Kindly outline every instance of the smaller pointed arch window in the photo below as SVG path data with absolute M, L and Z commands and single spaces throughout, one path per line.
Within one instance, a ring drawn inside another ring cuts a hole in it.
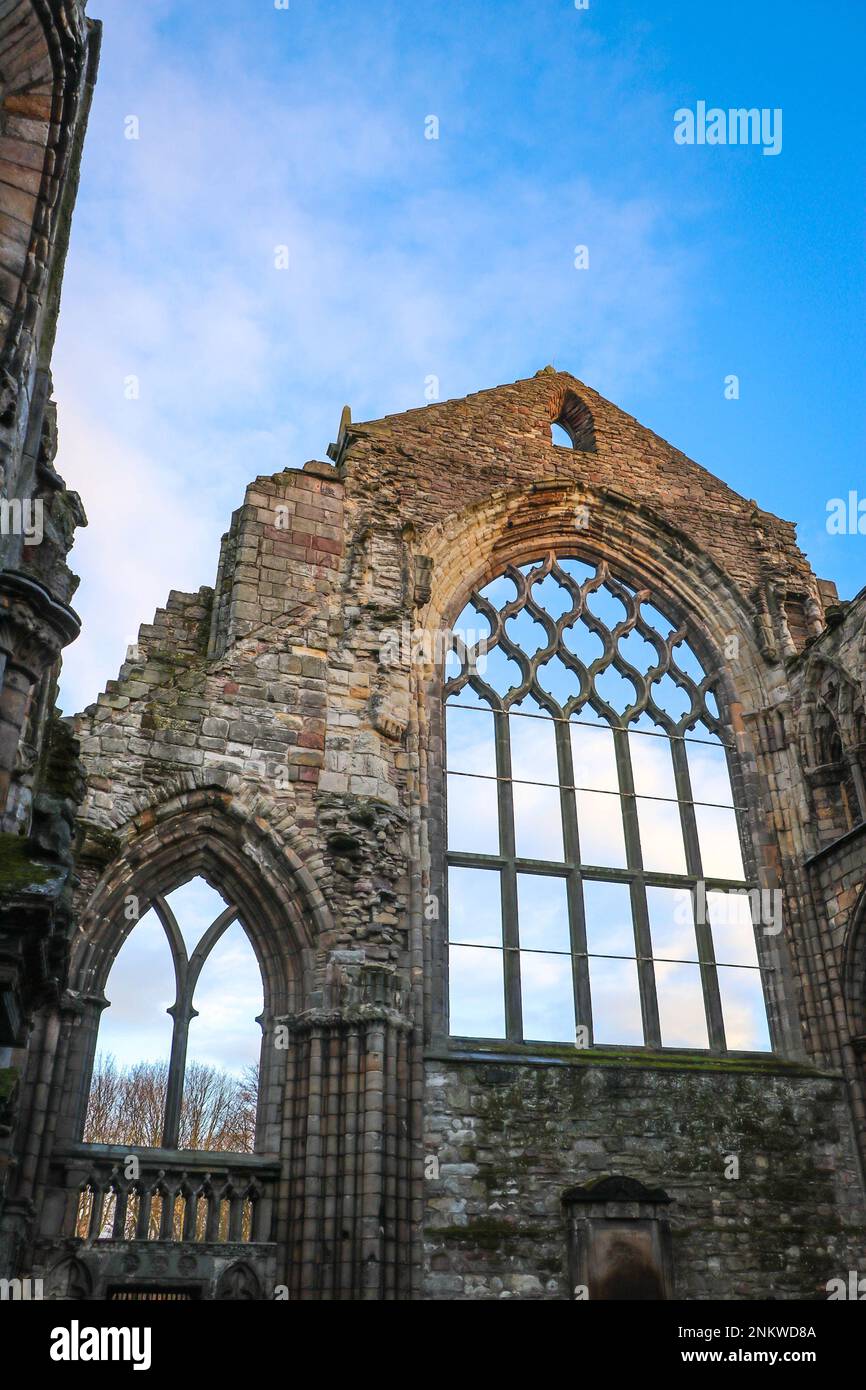
M 168 1148 L 252 1152 L 255 1146 L 259 1054 L 261 1050 L 262 978 L 257 957 L 234 904 L 228 904 L 206 880 L 198 876 L 165 896 L 157 895 L 129 933 L 115 959 L 106 985 L 107 1005 L 101 1019 L 84 1134 L 85 1142 Z

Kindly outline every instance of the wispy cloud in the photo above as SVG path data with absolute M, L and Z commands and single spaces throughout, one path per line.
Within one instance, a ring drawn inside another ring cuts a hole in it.
M 646 193 L 617 197 L 586 174 L 541 179 L 523 157 L 464 176 L 454 173 L 454 151 L 423 137 L 425 105 L 387 39 L 371 34 L 363 80 L 338 70 L 326 31 L 314 45 L 287 56 L 283 79 L 262 73 L 247 42 L 227 44 L 212 30 L 205 33 L 206 56 L 163 29 L 174 7 L 160 4 L 147 18 L 106 3 L 107 38 L 72 245 L 55 367 L 62 422 L 60 466 L 70 485 L 81 491 L 91 524 L 74 549 L 84 634 L 64 661 L 64 708 L 81 708 L 114 675 L 130 636 L 172 589 L 213 582 L 219 538 L 250 477 L 323 456 L 346 400 L 360 419 L 423 404 L 425 377 L 436 374 L 444 398 L 525 374 L 552 360 L 615 395 L 631 383 L 652 381 L 684 332 L 698 261 L 671 238 L 660 206 Z M 468 114 L 465 73 L 456 75 L 451 130 Z M 122 122 L 131 113 L 140 119 L 140 140 L 126 141 Z M 572 265 L 577 242 L 590 246 L 590 271 Z M 275 269 L 274 251 L 288 246 L 289 270 Z

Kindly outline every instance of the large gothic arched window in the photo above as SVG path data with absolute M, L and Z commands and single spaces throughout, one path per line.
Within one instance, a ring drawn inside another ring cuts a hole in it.
M 255 1139 L 259 1056 L 261 1049 L 262 977 L 257 958 L 234 905 L 228 905 L 206 880 L 198 876 L 165 896 L 157 895 L 129 933 L 113 963 L 106 986 L 107 1006 L 99 1025 L 97 1058 L 92 1079 L 84 1135 L 87 1142 L 192 1150 L 253 1151 Z
M 550 555 L 540 562 L 514 567 L 473 595 L 457 622 L 446 672 L 449 1031 L 452 1036 L 493 1040 L 768 1052 L 770 1042 L 738 813 L 732 789 L 730 743 L 713 690 L 714 680 L 678 629 L 639 591 L 598 564 Z

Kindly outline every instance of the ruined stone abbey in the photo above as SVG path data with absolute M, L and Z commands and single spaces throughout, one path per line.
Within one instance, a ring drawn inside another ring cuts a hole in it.
M 41 503 L 42 539 L 5 527 L 0 556 L 0 1279 L 41 1279 L 48 1299 L 826 1299 L 828 1284 L 862 1265 L 866 1243 L 866 593 L 843 603 L 798 550 L 794 527 L 743 498 L 578 379 L 548 366 L 515 383 L 365 423 L 344 414 L 325 458 L 250 482 L 224 537 L 213 587 L 170 594 L 95 704 L 73 719 L 55 711 L 60 654 L 79 632 L 66 556 L 85 511 L 58 474 L 50 363 L 66 245 L 100 36 L 79 0 L 0 0 L 0 454 L 4 499 Z M 158 1144 L 84 1142 L 88 1102 L 113 963 L 151 909 L 167 935 L 177 982 L 168 1083 Z M 237 921 L 258 961 L 264 1002 L 253 1139 L 247 1149 L 182 1146 L 186 1042 L 203 955 Z M 215 888 L 225 907 L 189 957 L 168 899 L 194 878 Z

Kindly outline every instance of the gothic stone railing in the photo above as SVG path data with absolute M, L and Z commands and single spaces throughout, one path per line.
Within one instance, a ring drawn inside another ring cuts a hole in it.
M 265 1243 L 271 1240 L 275 1191 L 280 1166 L 273 1156 L 200 1151 L 176 1151 L 119 1146 L 75 1145 L 54 1156 L 56 1165 L 63 1170 L 66 1199 L 59 1229 L 44 1233 L 76 1237 L 89 1244 L 117 1241 L 159 1241 L 207 1244 Z

